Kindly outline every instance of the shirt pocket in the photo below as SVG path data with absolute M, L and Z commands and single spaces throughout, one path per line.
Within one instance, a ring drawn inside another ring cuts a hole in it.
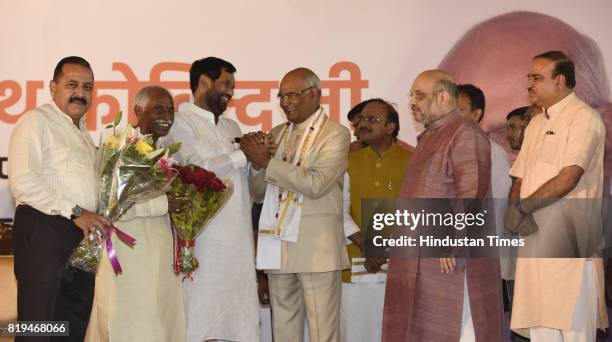
M 560 146 L 561 140 L 558 136 L 552 135 L 546 135 L 538 153 L 537 158 L 538 161 L 549 164 L 553 164 L 557 161 L 558 153 Z

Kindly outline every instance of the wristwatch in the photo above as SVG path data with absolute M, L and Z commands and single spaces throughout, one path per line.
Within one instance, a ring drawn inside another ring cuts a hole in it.
M 81 216 L 82 214 L 82 208 L 80 206 L 76 205 L 76 206 L 72 208 L 71 220 L 73 220 Z

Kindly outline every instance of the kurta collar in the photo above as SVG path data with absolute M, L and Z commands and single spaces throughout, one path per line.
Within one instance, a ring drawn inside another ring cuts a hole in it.
M 190 109 L 193 112 L 197 115 L 203 118 L 208 120 L 214 125 L 216 125 L 215 121 L 215 117 L 213 113 L 204 109 L 199 107 L 193 103 L 192 102 Z
M 370 154 L 376 158 L 381 159 L 383 159 L 393 155 L 399 148 L 396 143 L 392 143 L 389 148 L 385 151 L 379 156 L 377 152 L 370 146 L 367 146 L 366 148 L 368 152 L 366 153 Z
M 70 123 L 70 125 L 74 127 L 74 124 L 72 118 L 61 110 L 54 101 L 51 101 L 50 103 L 52 107 L 59 116 L 66 120 Z M 79 130 L 82 130 L 81 131 L 86 129 L 85 124 L 86 115 L 83 115 L 79 120 Z
M 427 132 L 430 132 L 440 127 L 444 126 L 450 122 L 455 120 L 456 119 L 460 116 L 459 111 L 456 109 L 433 122 L 426 126 L 425 125 L 425 130 L 417 136 L 417 141 L 421 139 Z

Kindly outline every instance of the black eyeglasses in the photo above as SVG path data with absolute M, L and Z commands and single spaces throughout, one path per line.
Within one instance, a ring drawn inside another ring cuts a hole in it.
M 297 92 L 292 92 L 284 94 L 280 94 L 280 92 L 277 96 L 277 98 L 282 101 L 283 100 L 287 101 L 288 100 L 294 100 L 303 93 L 313 88 L 315 86 L 311 86 L 307 88 Z

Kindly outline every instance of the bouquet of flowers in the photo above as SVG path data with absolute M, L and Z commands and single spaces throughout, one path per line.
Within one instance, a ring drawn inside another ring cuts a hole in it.
M 182 203 L 179 211 L 170 213 L 174 243 L 174 259 L 173 264 L 175 275 L 184 274 L 186 278 L 191 278 L 191 273 L 195 271 L 199 265 L 194 255 L 195 239 L 204 229 L 207 224 L 225 205 L 233 193 L 233 186 L 231 182 L 223 182 L 213 173 L 195 165 L 190 164 L 185 166 L 173 165 L 178 171 L 178 176 L 172 184 L 171 194 Z
M 110 222 L 114 222 L 135 203 L 152 199 L 169 190 L 172 182 L 179 172 L 171 167 L 170 155 L 178 150 L 181 145 L 173 145 L 166 148 L 156 148 L 151 136 L 143 135 L 129 125 L 121 132 L 114 130 L 121 119 L 121 111 L 115 119 L 114 124 L 106 127 L 112 127 L 113 131 L 102 135 L 99 147 L 98 174 L 98 214 L 107 218 Z M 73 252 L 68 261 L 70 265 L 95 274 L 103 252 L 103 244 L 105 245 L 115 273 L 122 273 L 121 267 L 116 257 L 111 238 L 114 231 L 123 242 L 132 245 L 136 242 L 133 238 L 111 225 L 110 229 L 105 231 L 98 227 L 87 235 L 87 239 L 81 242 Z

